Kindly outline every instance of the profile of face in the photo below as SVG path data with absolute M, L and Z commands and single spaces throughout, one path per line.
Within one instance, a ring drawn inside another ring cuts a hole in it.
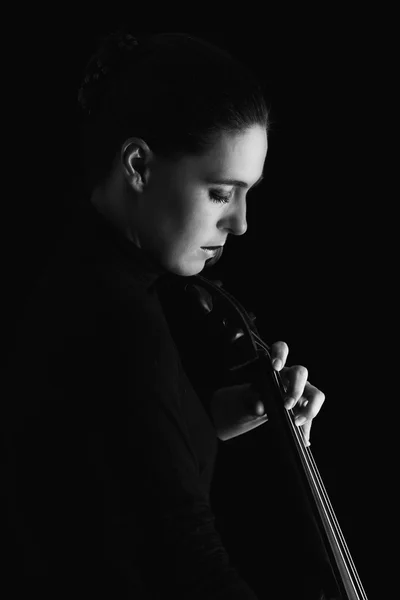
M 229 234 L 240 235 L 246 233 L 246 193 L 261 179 L 267 152 L 267 132 L 260 126 L 253 126 L 239 133 L 221 133 L 213 146 L 205 154 L 198 156 L 189 155 L 174 161 L 159 160 L 141 139 L 131 138 L 125 144 L 126 149 L 118 166 L 115 180 L 119 195 L 123 205 L 123 225 L 127 237 L 147 253 L 160 265 L 168 271 L 181 276 L 192 276 L 202 271 L 208 259 L 215 257 L 215 252 L 204 250 L 205 247 L 223 246 Z M 222 252 L 221 247 L 217 252 L 217 260 Z

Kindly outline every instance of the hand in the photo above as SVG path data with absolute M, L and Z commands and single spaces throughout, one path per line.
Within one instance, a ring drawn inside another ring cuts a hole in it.
M 272 365 L 275 370 L 280 372 L 282 380 L 287 390 L 285 401 L 285 407 L 289 410 L 293 408 L 296 415 L 295 424 L 301 427 L 304 437 L 306 445 L 310 445 L 310 432 L 313 420 L 320 410 L 325 399 L 324 393 L 307 381 L 308 375 L 308 371 L 305 366 L 298 365 L 290 367 L 284 367 L 286 362 L 289 350 L 286 343 L 280 341 L 273 344 L 271 348 L 271 359 Z
M 218 389 L 213 395 L 210 405 L 211 413 L 218 438 L 224 441 L 243 434 L 263 424 L 268 420 L 261 394 L 248 383 Z M 271 359 L 274 370 L 280 371 L 283 382 L 287 390 L 285 406 L 288 410 L 293 408 L 296 415 L 295 423 L 301 427 L 306 445 L 310 446 L 310 432 L 313 418 L 317 415 L 325 399 L 325 395 L 317 388 L 307 381 L 308 373 L 307 369 L 303 366 L 298 365 L 290 367 L 284 367 L 289 351 L 286 342 L 277 342 L 271 346 Z
M 260 393 L 253 388 L 251 383 L 246 383 L 222 388 L 215 391 L 211 399 L 210 408 L 213 421 L 219 439 L 225 441 L 243 434 L 261 425 L 266 422 L 268 418 L 265 412 Z

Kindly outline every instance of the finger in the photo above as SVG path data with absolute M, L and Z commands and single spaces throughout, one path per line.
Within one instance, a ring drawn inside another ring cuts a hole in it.
M 254 398 L 249 398 L 245 400 L 245 404 L 247 411 L 248 409 L 249 414 L 256 416 L 263 416 L 265 413 L 265 408 L 263 403 L 260 399 Z
M 264 405 L 262 402 L 263 401 L 259 401 L 255 404 L 254 409 L 254 413 L 258 416 L 260 417 L 264 415 L 265 414 L 265 410 Z
M 314 419 L 319 412 L 325 400 L 325 394 L 320 390 L 308 382 L 307 383 L 304 390 L 303 397 L 299 402 L 297 407 L 295 423 L 300 426 L 313 419 Z M 302 401 L 304 398 L 304 404 Z
M 272 344 L 271 349 L 271 362 L 274 369 L 278 371 L 282 369 L 286 362 L 289 351 L 288 345 L 284 341 L 279 341 Z
M 307 447 L 311 445 L 310 440 L 310 432 L 312 425 L 312 420 L 308 421 L 301 427 L 301 428 L 303 435 L 305 443 L 305 444 Z
M 252 383 L 247 385 L 247 389 L 243 400 L 247 410 L 249 411 L 249 413 L 258 417 L 265 415 L 265 408 L 263 403 L 261 399 L 261 395 L 259 391 L 255 388 Z M 246 388 L 246 384 L 244 387 Z
M 283 377 L 286 387 L 285 407 L 289 410 L 294 407 L 303 395 L 307 383 L 308 373 L 307 368 L 301 365 L 295 365 L 284 370 Z

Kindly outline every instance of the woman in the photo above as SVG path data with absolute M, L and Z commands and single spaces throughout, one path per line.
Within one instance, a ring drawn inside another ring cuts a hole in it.
M 219 259 L 230 236 L 246 233 L 246 193 L 261 180 L 268 147 L 268 113 L 261 87 L 247 68 L 213 45 L 185 34 L 130 35 L 119 31 L 104 39 L 87 67 L 79 98 L 82 114 L 82 198 L 75 217 L 49 267 L 28 299 L 14 354 L 15 372 L 26 374 L 15 390 L 9 450 L 19 475 L 15 485 L 13 528 L 19 547 L 24 549 L 23 575 L 51 593 L 58 590 L 80 591 L 138 598 L 257 598 L 256 594 L 231 562 L 216 527 L 209 498 L 218 438 L 225 442 L 267 422 L 262 398 L 250 381 L 198 394 L 183 367 L 181 354 L 174 341 L 157 291 L 167 280 L 194 276 Z M 324 400 L 324 394 L 309 383 L 305 366 L 285 367 L 289 349 L 283 341 L 272 345 L 272 366 L 282 374 L 289 392 L 284 405 L 297 410 L 297 422 L 308 442 L 311 425 Z

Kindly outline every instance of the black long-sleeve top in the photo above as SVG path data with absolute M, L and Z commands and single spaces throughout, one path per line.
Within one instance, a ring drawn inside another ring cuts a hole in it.
M 139 248 L 123 237 L 86 199 L 77 222 L 72 223 L 52 261 L 30 295 L 18 320 L 18 331 L 9 371 L 12 384 L 2 422 L 8 448 L 9 523 L 17 545 L 17 579 L 45 582 L 51 593 L 71 588 L 91 595 L 101 590 L 119 598 L 229 599 L 256 600 L 254 593 L 232 565 L 216 527 L 210 503 L 210 488 L 218 446 L 216 434 L 210 415 L 185 373 L 158 296 L 157 282 L 168 275 Z

